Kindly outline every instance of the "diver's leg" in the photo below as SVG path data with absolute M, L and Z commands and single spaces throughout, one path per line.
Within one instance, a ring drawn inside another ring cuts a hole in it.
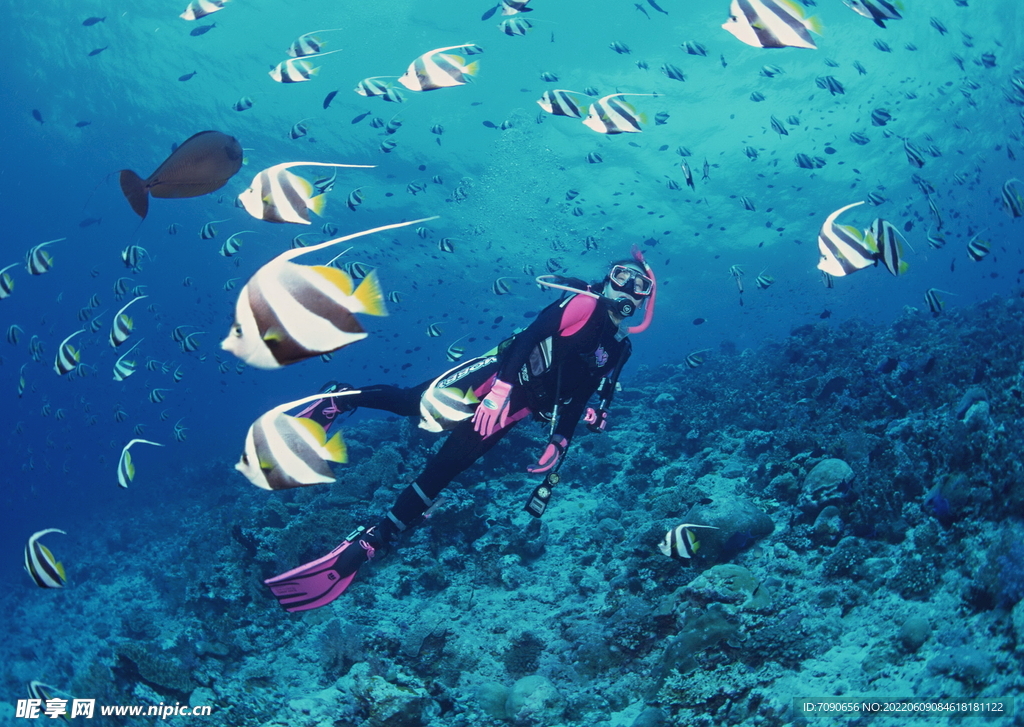
M 363 407 L 387 411 L 402 416 L 419 416 L 419 399 L 430 382 L 425 382 L 413 388 L 403 388 L 387 385 L 377 385 L 365 387 L 357 390 L 352 385 L 330 382 L 321 389 L 321 393 L 336 393 L 352 390 L 352 395 L 320 399 L 311 404 L 296 416 L 310 418 L 322 425 L 325 429 L 329 429 L 338 415 Z

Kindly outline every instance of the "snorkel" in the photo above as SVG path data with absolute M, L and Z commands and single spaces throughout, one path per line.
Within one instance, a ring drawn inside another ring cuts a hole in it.
M 586 295 L 606 302 L 625 317 L 631 315 L 635 312 L 632 301 L 625 298 L 621 299 L 614 299 L 587 289 L 564 284 L 568 282 L 579 282 L 554 274 L 537 276 L 535 280 L 538 285 L 577 294 Z M 641 333 L 647 329 L 652 320 L 657 286 L 654 274 L 638 247 L 634 245 L 631 251 L 633 259 L 637 265 L 644 269 L 644 274 L 648 276 L 654 284 L 650 295 L 645 297 L 647 302 L 643 321 L 637 325 L 626 329 L 627 334 Z M 625 310 L 627 306 L 632 310 Z
M 641 250 L 634 244 L 632 247 L 631 252 L 634 259 L 644 269 L 645 273 L 651 280 L 654 284 L 650 294 L 647 299 L 643 321 L 636 326 L 629 327 L 627 330 L 630 335 L 640 333 L 646 330 L 652 321 L 656 297 L 657 288 L 657 284 L 655 276 L 652 270 L 646 261 Z

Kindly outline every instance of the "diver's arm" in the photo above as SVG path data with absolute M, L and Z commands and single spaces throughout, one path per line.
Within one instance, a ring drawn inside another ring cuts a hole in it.
M 564 337 L 574 335 L 589 321 L 597 306 L 597 300 L 589 296 L 577 295 L 566 300 L 557 302 L 546 307 L 527 328 L 516 335 L 504 353 L 497 375 L 498 380 L 510 382 L 516 381 L 520 370 L 527 362 L 534 348 L 547 338 L 555 336 Z

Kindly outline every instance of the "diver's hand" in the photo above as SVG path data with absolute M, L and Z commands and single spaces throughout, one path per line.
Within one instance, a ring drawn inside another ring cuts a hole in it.
M 595 433 L 600 433 L 604 431 L 607 423 L 607 412 L 603 409 L 588 408 L 585 413 L 584 420 L 589 430 Z
M 473 415 L 474 430 L 484 438 L 489 437 L 495 432 L 507 426 L 510 406 L 509 397 L 512 387 L 511 385 L 496 378 L 490 391 L 477 407 Z
M 557 465 L 562 455 L 565 451 L 568 445 L 568 440 L 564 437 L 560 435 L 553 435 L 550 439 L 548 444 L 539 459 L 537 464 L 527 466 L 527 471 L 533 474 L 544 473 L 549 471 Z

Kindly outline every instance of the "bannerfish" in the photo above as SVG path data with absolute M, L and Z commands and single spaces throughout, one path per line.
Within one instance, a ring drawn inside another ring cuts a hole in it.
M 850 226 L 836 224 L 835 220 L 845 211 L 865 203 L 861 201 L 842 207 L 830 214 L 821 227 L 818 239 L 820 258 L 817 268 L 832 276 L 841 277 L 874 264 L 876 260 L 875 251 L 870 248 L 861 232 Z
M 280 62 L 268 73 L 274 81 L 285 84 L 305 82 L 310 80 L 319 73 L 320 67 L 314 67 L 312 61 L 298 58 L 294 58 Z M 341 49 L 311 56 L 317 58 L 339 52 Z
M 866 241 L 869 247 L 877 251 L 877 257 L 892 275 L 898 276 L 906 273 L 910 266 L 903 258 L 904 254 L 902 237 L 893 225 L 884 219 L 876 218 L 866 232 Z
M 144 181 L 135 172 L 126 169 L 120 171 L 120 184 L 123 193 L 135 212 L 144 219 L 148 213 L 149 195 L 159 198 L 187 198 L 201 196 L 220 189 L 242 167 L 243 151 L 236 138 L 220 132 L 211 130 L 197 133 L 178 146 L 162 164 Z
M 668 531 L 659 546 L 660 551 L 665 555 L 678 560 L 687 561 L 692 559 L 700 547 L 700 542 L 693 530 L 697 528 L 712 529 L 719 529 L 713 526 L 683 523 Z
M 646 117 L 638 113 L 632 105 L 618 98 L 624 96 L 650 96 L 655 94 L 642 94 L 616 93 L 601 98 L 591 106 L 588 116 L 583 121 L 584 125 L 599 133 L 612 135 L 622 133 L 636 133 L 641 132 L 640 121 L 646 122 Z
M 254 177 L 249 187 L 237 197 L 244 209 L 254 218 L 271 222 L 305 224 L 311 224 L 309 210 L 321 215 L 325 201 L 324 195 L 314 195 L 315 188 L 307 180 L 288 171 L 290 167 L 303 166 L 337 167 L 344 168 L 372 168 L 376 165 L 357 165 L 311 162 L 287 162 L 264 169 Z
M 62 563 L 58 562 L 46 546 L 38 542 L 41 537 L 50 533 L 67 534 L 62 530 L 53 528 L 35 532 L 29 539 L 25 548 L 25 569 L 40 588 L 62 588 L 66 582 L 66 574 Z
M 338 28 L 313 31 L 303 34 L 289 45 L 287 51 L 288 55 L 294 58 L 298 58 L 315 55 L 322 53 L 324 42 L 315 34 L 320 33 L 332 32 L 343 29 Z
M 183 12 L 179 17 L 188 21 L 193 21 L 222 10 L 228 0 L 192 0 Z
M 339 349 L 368 336 L 354 314 L 386 315 L 383 296 L 375 271 L 370 273 L 356 289 L 348 274 L 331 266 L 305 266 L 290 262 L 296 257 L 369 234 L 426 222 L 422 219 L 373 228 L 312 246 L 285 251 L 259 269 L 242 288 L 236 303 L 234 324 L 220 346 L 255 368 L 274 369 Z
M 63 375 L 67 374 L 73 370 L 79 365 L 80 359 L 80 353 L 68 343 L 73 337 L 85 331 L 85 329 L 80 329 L 63 340 L 58 349 L 54 362 L 54 371 L 59 375 Z
M 332 394 L 317 394 L 278 406 L 259 417 L 248 430 L 242 455 L 235 468 L 257 487 L 268 490 L 279 490 L 336 482 L 328 462 L 344 463 L 348 460 L 346 447 L 339 431 L 329 438 L 322 425 L 309 418 L 291 416 L 283 413 L 288 409 L 322 398 L 359 394 L 357 389 Z
M 753 47 L 766 48 L 776 48 L 791 47 L 811 49 L 817 48 L 807 30 L 821 34 L 821 25 L 816 17 L 806 18 L 801 7 L 791 0 L 732 0 L 729 20 L 721 26 L 741 41 Z
M 878 26 L 884 29 L 887 28 L 884 21 L 889 20 L 903 19 L 898 9 L 902 9 L 902 5 L 899 1 L 893 2 L 886 0 L 844 0 L 845 5 L 860 15 L 870 19 Z
M 552 89 L 544 92 L 537 102 L 543 110 L 552 115 L 574 118 L 582 118 L 589 110 L 589 103 L 580 103 L 578 97 L 590 98 L 587 94 L 564 89 Z
M 118 463 L 117 475 L 119 487 L 127 488 L 134 479 L 136 470 L 129 450 L 135 444 L 139 443 L 162 447 L 166 445 L 142 439 L 137 438 L 129 441 L 122 450 Z
M 412 62 L 405 73 L 398 79 L 401 84 L 412 91 L 426 91 L 466 84 L 470 78 L 477 73 L 479 65 L 476 61 L 466 64 L 465 59 L 459 56 L 445 53 L 446 51 L 469 47 L 474 44 L 462 44 L 453 46 L 439 48 L 423 54 Z

